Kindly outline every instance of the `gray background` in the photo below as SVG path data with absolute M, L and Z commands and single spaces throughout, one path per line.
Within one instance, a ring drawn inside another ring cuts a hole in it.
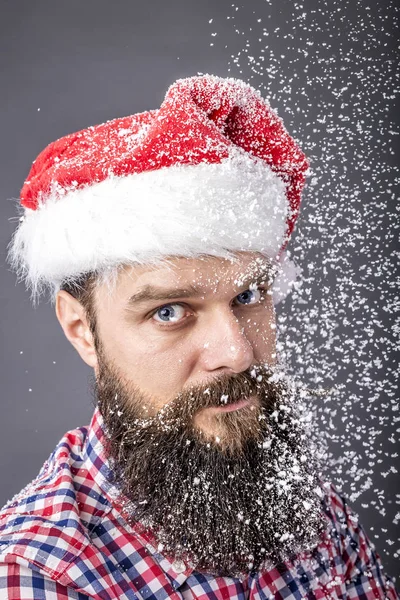
M 304 286 L 279 307 L 282 352 L 295 373 L 314 385 L 339 385 L 340 396 L 315 404 L 316 417 L 330 450 L 332 477 L 350 497 L 391 575 L 400 575 L 398 443 L 396 324 L 396 270 L 398 262 L 395 180 L 397 125 L 394 121 L 398 56 L 395 52 L 398 11 L 390 0 L 366 8 L 360 2 L 337 1 L 249 0 L 243 5 L 233 5 L 231 0 L 114 1 L 96 0 L 1 1 L 1 118 L 0 323 L 1 342 L 0 505 L 9 499 L 35 476 L 65 430 L 88 424 L 92 413 L 88 389 L 89 370 L 66 340 L 48 301 L 33 309 L 28 295 L 5 263 L 6 247 L 17 223 L 15 202 L 34 157 L 50 142 L 66 134 L 105 120 L 159 107 L 168 86 L 178 78 L 204 73 L 243 78 L 264 92 L 312 160 L 311 175 L 304 197 L 303 212 L 290 246 L 304 270 Z

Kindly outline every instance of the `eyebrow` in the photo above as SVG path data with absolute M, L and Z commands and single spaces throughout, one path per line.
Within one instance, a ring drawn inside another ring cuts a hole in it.
M 205 295 L 204 290 L 192 284 L 190 284 L 183 288 L 169 288 L 169 289 L 157 287 L 147 284 L 129 298 L 127 302 L 127 308 L 135 308 L 148 302 L 169 300 L 181 298 L 197 298 Z M 249 274 L 239 280 L 240 288 L 247 286 L 253 283 L 260 285 L 270 280 L 271 275 L 271 271 L 257 274 Z

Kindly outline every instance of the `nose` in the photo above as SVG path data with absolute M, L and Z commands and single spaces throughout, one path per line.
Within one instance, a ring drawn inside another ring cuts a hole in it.
M 237 373 L 243 372 L 251 366 L 254 362 L 254 354 L 252 346 L 246 336 L 243 327 L 230 309 L 218 310 L 211 320 L 208 327 L 203 348 L 203 364 L 206 371 L 227 370 Z

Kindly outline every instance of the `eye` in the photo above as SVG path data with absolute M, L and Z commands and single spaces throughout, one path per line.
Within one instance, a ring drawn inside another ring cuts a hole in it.
M 170 303 L 172 304 L 167 304 L 160 307 L 150 315 L 150 318 L 161 324 L 172 324 L 184 320 L 185 312 L 185 307 L 178 303 Z M 243 305 L 254 305 L 259 303 L 264 298 L 263 293 L 268 293 L 266 289 L 254 287 L 254 289 L 249 289 L 236 296 L 235 301 Z
M 253 289 L 249 289 L 244 292 L 240 293 L 236 298 L 241 304 L 248 305 L 256 304 L 260 301 L 262 297 L 262 292 L 266 290 L 264 290 L 257 288 Z
M 167 304 L 157 309 L 157 310 L 152 316 L 156 322 L 163 323 L 172 323 L 177 322 L 185 315 L 185 310 L 183 306 L 179 304 Z

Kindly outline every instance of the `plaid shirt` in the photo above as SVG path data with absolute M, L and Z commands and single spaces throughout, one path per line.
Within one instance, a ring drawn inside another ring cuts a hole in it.
M 89 427 L 81 427 L 66 433 L 34 480 L 0 510 L 0 600 L 57 600 L 97 598 L 102 600 L 223 599 L 243 600 L 248 598 L 256 600 L 279 599 L 295 600 L 399 598 L 391 579 L 384 575 L 379 557 L 345 500 L 331 487 L 325 507 L 331 528 L 314 551 L 298 556 L 295 561 L 277 565 L 261 573 L 251 573 L 241 578 L 216 577 L 199 572 L 180 561 L 170 560 L 158 552 L 152 536 L 138 525 L 134 528 L 129 526 L 117 501 L 118 491 L 111 483 L 112 475 L 104 448 L 104 430 L 101 416 L 96 408 Z

